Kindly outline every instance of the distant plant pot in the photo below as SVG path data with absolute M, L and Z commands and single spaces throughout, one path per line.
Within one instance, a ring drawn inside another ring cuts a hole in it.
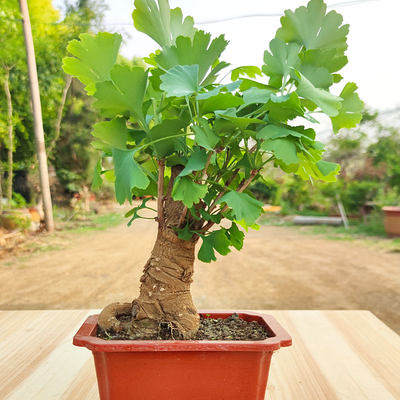
M 266 340 L 250 341 L 199 341 L 187 340 L 169 341 L 152 340 L 142 341 L 120 340 L 104 340 L 96 337 L 98 315 L 93 315 L 87 319 L 74 337 L 73 343 L 77 346 L 87 347 L 93 352 L 100 396 L 100 400 L 149 400 L 160 399 L 183 400 L 234 400 L 264 400 L 272 352 L 282 347 L 290 346 L 292 342 L 291 338 L 272 316 L 247 313 L 239 313 L 240 318 L 250 321 L 257 321 L 265 326 L 270 336 Z M 202 312 L 201 315 L 208 318 L 226 318 L 234 313 L 226 311 L 222 312 Z
M 31 220 L 29 212 L 24 210 L 4 210 L 0 215 L 0 226 L 6 229 L 11 231 L 15 230 L 19 230 L 23 231 L 29 229 L 31 225 Z
M 388 207 L 383 207 L 384 215 L 384 224 L 386 232 L 389 237 L 400 237 L 400 207 L 398 206 L 386 206 Z

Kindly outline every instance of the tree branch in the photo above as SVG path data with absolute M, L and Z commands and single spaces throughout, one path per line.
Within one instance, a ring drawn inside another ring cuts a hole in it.
M 159 226 L 161 228 L 164 224 L 164 220 L 163 199 L 164 177 L 165 167 L 165 163 L 162 159 L 158 161 L 159 170 L 157 190 L 157 218 Z
M 256 170 L 252 170 L 250 175 L 248 179 L 242 183 L 238 189 L 237 188 L 237 192 L 243 192 L 249 185 L 253 180 L 258 173 L 260 172 L 257 168 Z M 215 223 L 211 221 L 210 221 L 201 229 L 203 233 L 207 232 Z M 229 208 L 226 204 L 219 213 L 222 214 Z M 215 204 L 219 199 L 214 201 Z M 220 196 L 220 199 L 223 195 L 221 196 L 219 195 L 217 198 Z M 222 193 L 225 194 L 225 193 L 226 192 Z
M 65 85 L 63 89 L 62 95 L 59 107 L 57 113 L 57 117 L 55 127 L 55 134 L 52 141 L 51 142 L 48 147 L 48 154 L 51 155 L 51 153 L 54 149 L 56 143 L 60 136 L 62 118 L 68 92 L 72 82 L 72 77 L 71 75 L 67 75 Z

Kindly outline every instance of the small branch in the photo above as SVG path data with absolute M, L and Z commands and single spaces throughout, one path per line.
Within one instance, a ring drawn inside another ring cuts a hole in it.
M 58 109 L 56 122 L 55 127 L 55 133 L 54 137 L 48 147 L 48 154 L 50 155 L 54 149 L 56 143 L 60 136 L 62 118 L 68 92 L 72 82 L 72 77 L 71 75 L 67 75 L 65 85 L 63 89 L 62 95 L 59 107 Z
M 157 219 L 160 227 L 164 226 L 164 220 L 163 199 L 164 178 L 165 166 L 165 162 L 161 160 L 158 161 L 159 171 L 158 180 L 157 201 L 157 212 L 158 214 Z
M 226 189 L 218 194 L 214 201 L 211 205 L 208 211 L 210 213 L 213 211 L 216 206 L 219 199 L 223 197 L 223 196 L 228 190 L 228 188 L 229 186 L 239 173 L 239 169 L 236 169 L 233 174 L 227 181 L 225 185 Z
M 202 175 L 202 180 L 205 180 L 207 177 L 207 170 L 211 160 L 213 153 L 214 152 L 210 152 L 208 155 L 208 156 Z
M 258 174 L 259 170 L 252 170 L 249 178 L 244 182 L 243 182 L 237 190 L 237 192 L 243 192 L 249 185 L 253 180 L 257 174 Z M 215 223 L 211 221 L 210 221 L 201 229 L 203 233 L 207 232 Z M 223 214 L 229 207 L 225 205 L 220 212 L 220 214 Z M 222 197 L 219 194 L 214 202 L 215 204 L 218 200 L 217 199 L 219 196 Z M 211 212 L 210 209 L 209 212 Z

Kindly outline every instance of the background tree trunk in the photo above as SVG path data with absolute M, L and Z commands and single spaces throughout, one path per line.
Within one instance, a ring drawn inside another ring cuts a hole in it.
M 13 127 L 12 114 L 13 114 L 11 93 L 9 87 L 9 69 L 6 65 L 5 68 L 4 90 L 6 95 L 7 103 L 7 120 L 8 142 L 8 168 L 7 191 L 7 196 L 8 206 L 11 207 L 13 189 L 12 185 L 13 179 Z

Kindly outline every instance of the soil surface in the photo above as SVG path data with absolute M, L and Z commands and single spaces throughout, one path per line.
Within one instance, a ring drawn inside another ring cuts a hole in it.
M 268 337 L 268 333 L 264 326 L 263 326 L 256 321 L 249 322 L 242 319 L 235 313 L 225 319 L 219 318 L 217 319 L 205 317 L 201 317 L 199 329 L 194 340 L 235 340 L 248 341 L 263 340 Z M 160 340 L 172 340 L 177 339 L 174 335 L 173 328 L 170 327 L 168 323 L 160 323 L 158 335 L 153 339 Z M 110 340 L 126 340 L 133 339 L 127 334 L 118 334 L 106 331 L 98 327 L 97 336 L 103 339 Z
M 249 231 L 242 252 L 234 250 L 227 256 L 219 256 L 216 263 L 206 264 L 196 261 L 193 288 L 194 302 L 199 309 L 309 309 L 366 309 L 371 311 L 400 334 L 400 253 L 391 253 L 376 246 L 350 241 L 329 240 L 321 236 L 309 235 L 296 228 L 263 226 L 259 231 Z M 129 229 L 125 224 L 103 231 L 75 235 L 62 250 L 50 250 L 25 257 L 4 259 L 0 263 L 0 309 L 46 309 L 101 308 L 112 302 L 129 302 L 137 296 L 142 269 L 150 254 L 156 235 L 156 223 L 139 219 Z

